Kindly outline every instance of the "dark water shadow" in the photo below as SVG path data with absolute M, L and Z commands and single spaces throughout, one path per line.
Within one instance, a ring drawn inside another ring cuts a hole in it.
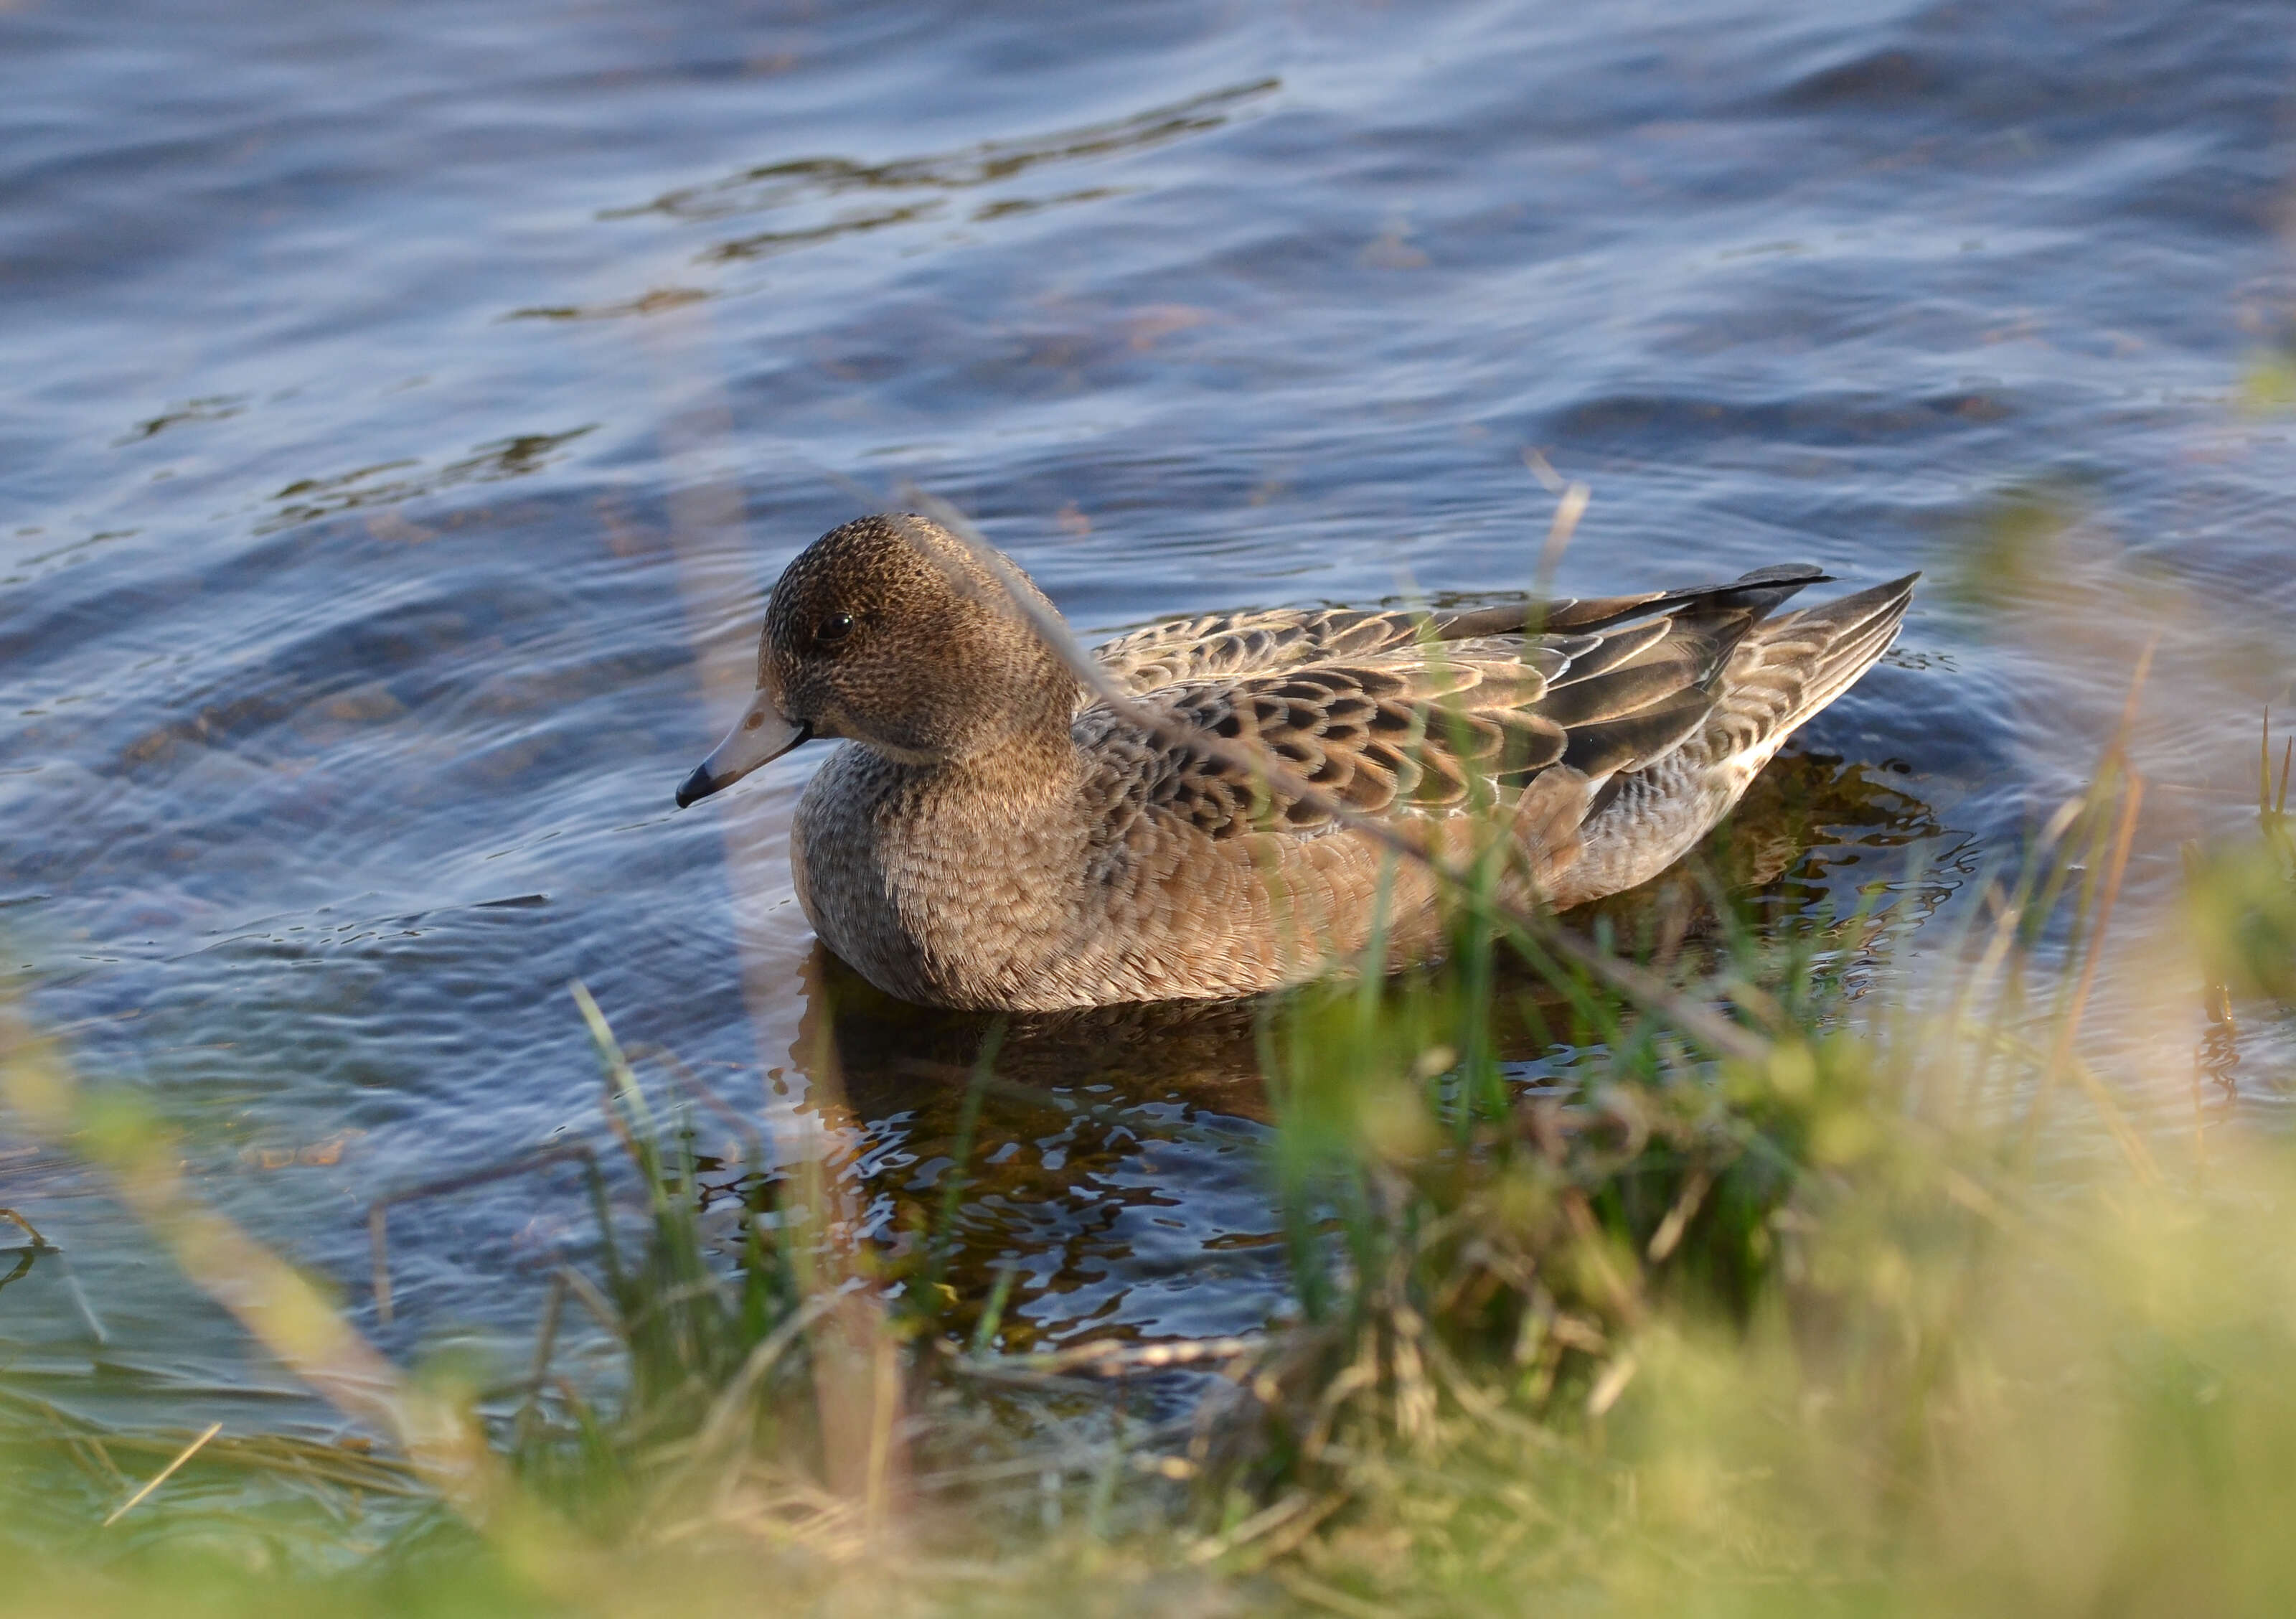
M 990 185 L 1043 167 L 1133 152 L 1217 129 L 1280 88 L 1280 80 L 1266 78 L 1226 86 L 1132 115 L 1028 137 L 987 141 L 963 149 L 873 163 L 838 157 L 813 157 L 752 166 L 710 184 L 672 189 L 641 205 L 603 210 L 603 220 L 656 214 L 685 220 L 715 220 L 856 192 L 921 191 L 955 192 Z M 741 256 L 746 243 L 734 241 L 717 250 L 718 256 Z

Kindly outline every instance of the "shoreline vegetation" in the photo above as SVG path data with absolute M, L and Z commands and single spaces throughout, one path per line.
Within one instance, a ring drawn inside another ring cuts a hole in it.
M 572 991 L 599 1050 L 613 1153 L 562 1151 L 502 1170 L 574 1162 L 593 1191 L 595 1262 L 555 1270 L 524 1367 L 395 1366 L 318 1286 L 195 1197 L 168 1132 L 125 1098 L 77 1081 L 62 1049 L 10 1011 L 0 1032 L 0 1104 L 29 1134 L 94 1166 L 187 1275 L 369 1439 L 218 1433 L 189 1409 L 179 1432 L 115 1433 L 0 1381 L 0 1614 L 1763 1614 L 2046 1615 L 2285 1612 L 2296 1590 L 2284 1508 L 2296 1495 L 2296 1220 L 2284 1144 L 2134 1116 L 2087 1048 L 2144 789 L 2116 739 L 2083 793 L 2032 832 L 2018 867 L 1986 874 L 1959 934 L 1905 966 L 1886 882 L 1850 915 L 1756 925 L 1720 841 L 1702 857 L 1697 903 L 1629 935 L 1607 914 L 1587 931 L 1496 904 L 1505 840 L 1456 872 L 1457 939 L 1443 963 L 1269 998 L 1257 1024 L 1272 1127 L 1265 1174 L 1282 1221 L 1296 1313 L 1249 1337 L 1009 1351 L 1000 1327 L 1013 1276 L 954 1286 L 953 1236 L 1002 1031 L 992 1024 L 964 1085 L 953 1165 L 895 1242 L 854 1243 L 824 1154 L 749 1148 L 750 1204 L 704 1205 L 693 1119 L 749 1126 L 670 1059 L 632 1061 L 586 990 Z M 2240 1007 L 2287 996 L 2296 854 L 2267 725 L 2254 837 L 2187 859 L 2193 993 L 2223 1046 Z M 1501 1015 L 1587 1056 L 1549 1085 L 1511 1079 L 1492 1042 Z M 560 1343 L 578 1314 L 615 1345 L 623 1371 L 601 1390 L 561 1372 Z M 390 1211 L 463 1181 L 406 1191 L 375 1208 L 377 1313 L 390 1319 Z M 16 1210 L 18 1271 L 54 1251 Z

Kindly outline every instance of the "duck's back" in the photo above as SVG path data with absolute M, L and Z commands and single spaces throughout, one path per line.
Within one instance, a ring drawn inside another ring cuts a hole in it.
M 1168 722 L 1156 732 L 1107 703 L 1082 706 L 1073 733 L 1087 767 L 1087 813 L 1098 827 L 1081 900 L 1123 949 L 1121 972 L 1163 995 L 1226 995 L 1268 988 L 1362 947 L 1384 892 L 1390 936 L 1404 948 L 1430 942 L 1437 925 L 1432 882 L 1291 785 L 1298 779 L 1444 854 L 1463 848 L 1481 810 L 1513 814 L 1531 887 L 1557 906 L 1578 904 L 1644 881 L 1684 854 L 1730 807 L 1791 731 L 1851 684 L 1890 644 L 1910 594 L 1911 578 L 1806 612 L 1771 617 L 1784 599 L 1823 574 L 1787 566 L 1716 585 L 1631 596 L 1492 606 L 1437 614 L 1329 610 L 1233 613 L 1152 626 L 1099 648 L 1102 663 Z M 1237 754 L 1268 760 L 1279 774 L 1242 768 Z M 1193 734 L 1236 744 L 1217 752 L 1180 739 Z

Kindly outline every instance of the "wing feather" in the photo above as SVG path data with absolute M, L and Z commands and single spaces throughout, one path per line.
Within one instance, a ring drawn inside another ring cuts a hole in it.
M 1751 629 L 1802 585 L 1825 577 L 1812 568 L 1792 565 L 1693 589 L 1545 604 L 1541 633 L 1527 634 L 1528 603 L 1442 615 L 1328 611 L 1225 614 L 1152 626 L 1102 646 L 1098 657 L 1141 700 L 1214 736 L 1242 743 L 1363 814 L 1431 818 L 1524 794 L 1546 771 L 1561 765 L 1593 783 L 1572 801 L 1592 801 L 1605 777 L 1641 768 L 1680 746 L 1715 717 L 1726 670 L 1775 689 L 1753 696 L 1743 717 L 1750 730 L 1803 704 L 1792 648 L 1780 641 L 1776 658 L 1734 658 Z M 1192 746 L 1164 744 L 1104 703 L 1086 703 L 1075 722 L 1082 746 L 1131 760 L 1120 788 L 1149 818 L 1226 840 L 1259 832 L 1310 837 L 1332 831 L 1332 818 L 1265 777 Z

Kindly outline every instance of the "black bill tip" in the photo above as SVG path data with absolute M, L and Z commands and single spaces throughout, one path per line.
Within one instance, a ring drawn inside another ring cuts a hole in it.
M 676 791 L 676 801 L 678 809 L 685 809 L 716 792 L 722 784 L 712 778 L 707 764 L 696 768 Z

